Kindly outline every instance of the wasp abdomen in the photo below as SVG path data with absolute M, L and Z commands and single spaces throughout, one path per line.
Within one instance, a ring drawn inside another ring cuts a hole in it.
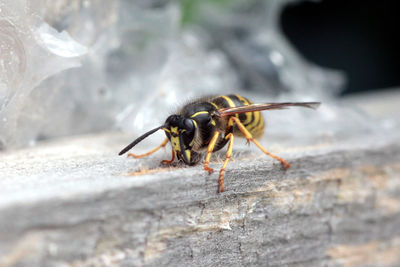
M 236 116 L 250 133 L 252 134 L 254 138 L 258 138 L 262 136 L 264 132 L 265 125 L 263 115 L 258 111 L 253 112 L 248 112 L 239 114 L 231 115 L 232 116 Z M 252 104 L 252 102 L 246 98 L 236 94 L 232 95 L 223 95 L 212 99 L 211 103 L 217 106 L 218 109 L 225 108 L 229 108 L 245 106 Z M 243 134 L 235 124 L 233 127 L 233 135 L 243 136 Z

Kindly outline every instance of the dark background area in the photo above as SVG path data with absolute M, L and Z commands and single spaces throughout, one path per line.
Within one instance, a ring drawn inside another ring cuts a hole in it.
M 283 31 L 291 42 L 305 58 L 321 66 L 343 70 L 347 73 L 348 82 L 343 94 L 400 86 L 400 42 L 398 36 L 400 32 L 400 10 L 396 1 L 355 1 L 333 0 L 324 0 L 319 2 L 305 2 L 289 5 L 284 9 L 281 18 L 281 24 Z

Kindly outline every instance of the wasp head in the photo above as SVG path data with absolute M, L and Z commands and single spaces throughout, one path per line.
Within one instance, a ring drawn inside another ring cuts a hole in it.
M 192 158 L 192 148 L 194 143 L 194 139 L 196 127 L 195 122 L 191 119 L 186 118 L 180 115 L 170 115 L 167 119 L 164 125 L 163 129 L 171 142 L 173 148 L 176 153 L 177 157 L 185 163 L 191 165 L 195 163 Z

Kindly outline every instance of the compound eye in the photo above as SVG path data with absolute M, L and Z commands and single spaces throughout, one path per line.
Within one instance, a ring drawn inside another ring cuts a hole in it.
M 193 121 L 190 119 L 185 119 L 183 123 L 184 128 L 185 130 L 182 135 L 185 146 L 189 147 L 189 145 L 193 139 L 194 137 L 194 133 L 195 127 Z

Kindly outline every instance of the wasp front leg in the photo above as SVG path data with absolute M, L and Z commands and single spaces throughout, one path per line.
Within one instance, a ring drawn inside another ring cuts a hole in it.
M 140 155 L 136 155 L 132 153 L 130 153 L 129 152 L 128 157 L 139 158 L 145 157 L 150 155 L 154 153 L 160 149 L 160 148 L 165 147 L 169 140 L 167 137 L 159 146 L 148 152 Z
M 171 148 L 172 152 L 172 156 L 171 160 L 162 160 L 161 163 L 167 165 L 173 164 L 171 163 L 174 161 L 175 157 L 175 152 L 173 148 Z
M 249 141 L 250 141 L 254 143 L 259 148 L 267 155 L 280 161 L 286 170 L 287 169 L 290 167 L 290 164 L 282 158 L 279 157 L 269 152 L 255 139 L 254 139 L 252 135 L 245 127 L 240 121 L 238 118 L 232 116 L 230 119 L 231 120 L 235 121 L 239 129 L 243 134 L 249 143 Z

